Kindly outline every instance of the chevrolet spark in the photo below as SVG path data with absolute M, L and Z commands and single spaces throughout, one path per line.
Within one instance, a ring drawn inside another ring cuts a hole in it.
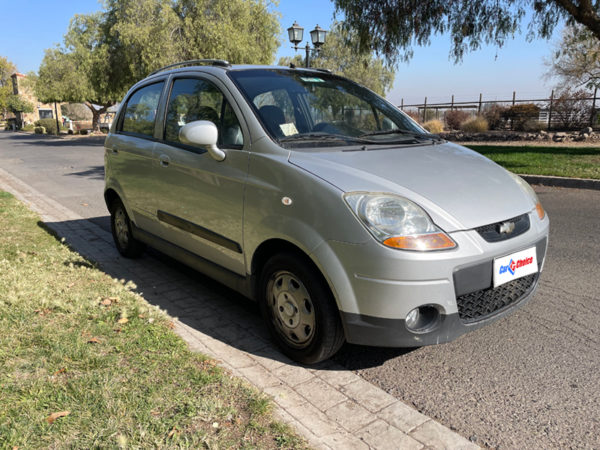
M 147 244 L 256 300 L 271 334 L 284 353 L 301 363 L 315 363 L 333 355 L 344 342 L 376 346 L 411 347 L 442 343 L 501 318 L 532 297 L 543 269 L 550 221 L 532 188 L 522 179 L 475 152 L 432 135 L 384 99 L 356 83 L 323 70 L 257 66 L 233 66 L 222 60 L 188 61 L 163 68 L 130 88 L 105 141 L 105 193 L 116 247 L 126 258 L 139 256 Z

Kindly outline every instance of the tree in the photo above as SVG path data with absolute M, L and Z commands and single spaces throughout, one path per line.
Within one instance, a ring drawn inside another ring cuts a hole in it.
M 22 113 L 31 113 L 34 111 L 34 107 L 31 103 L 21 96 L 16 94 L 10 94 L 7 99 L 7 109 L 15 115 L 19 123 L 17 125 L 20 129 L 22 125 Z
M 92 125 L 94 129 L 98 129 L 98 122 L 100 117 L 106 110 L 120 99 L 126 90 L 126 86 L 119 79 L 110 77 L 116 76 L 115 71 L 110 65 L 109 56 L 110 48 L 106 44 L 102 29 L 103 17 L 101 13 L 86 15 L 77 15 L 72 19 L 65 38 L 65 46 L 46 50 L 45 55 L 39 70 L 39 75 L 34 89 L 37 97 L 43 102 L 80 102 L 85 104 L 92 114 Z
M 77 15 L 72 19 L 62 47 L 48 50 L 40 68 L 39 87 L 36 91 L 48 98 L 53 97 L 72 102 L 86 102 L 93 115 L 93 125 L 96 130 L 100 115 L 124 96 L 128 88 L 154 70 L 172 63 L 190 59 L 213 58 L 227 59 L 235 63 L 271 63 L 278 45 L 277 37 L 280 31 L 277 15 L 269 10 L 269 4 L 264 0 L 105 0 L 103 12 L 87 15 Z
M 568 24 L 579 23 L 600 40 L 600 2 L 593 0 L 434 0 L 427 1 L 415 0 L 334 0 L 336 12 L 345 14 L 345 27 L 357 31 L 361 50 L 374 50 L 385 56 L 391 63 L 401 59 L 408 60 L 412 55 L 412 45 L 429 45 L 431 35 L 449 33 L 451 38 L 451 55 L 456 62 L 460 61 L 466 51 L 479 49 L 483 43 L 500 47 L 519 30 L 523 21 L 528 18 L 528 36 L 531 40 L 536 37 L 548 39 L 559 22 L 565 18 Z
M 361 53 L 357 52 L 358 40 L 355 32 L 345 30 L 339 22 L 334 22 L 328 35 L 326 41 L 318 55 L 310 59 L 311 66 L 328 69 L 337 74 L 344 76 L 365 86 L 383 96 L 389 91 L 393 84 L 395 73 L 382 59 L 374 57 L 372 53 Z M 279 59 L 279 65 L 287 65 L 291 63 L 299 67 L 304 67 L 304 61 L 302 55 L 297 55 L 293 58 L 285 57 Z
M 579 129 L 590 124 L 590 119 L 592 115 L 592 106 L 588 100 L 590 94 L 582 90 L 573 90 L 568 88 L 559 92 L 553 103 L 553 120 L 559 124 L 561 128 L 568 129 Z
M 600 86 L 600 41 L 588 30 L 580 26 L 567 26 L 563 31 L 562 38 L 552 58 L 545 61 L 549 69 L 548 75 L 557 77 L 563 86 L 567 86 L 595 88 Z
M 9 61 L 5 57 L 0 56 L 0 111 L 5 117 L 8 111 L 8 102 L 9 98 L 13 93 L 13 89 L 12 84 L 11 75 L 16 72 L 16 67 Z

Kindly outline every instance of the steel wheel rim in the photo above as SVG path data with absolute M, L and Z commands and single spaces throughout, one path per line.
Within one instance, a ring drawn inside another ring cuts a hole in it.
M 271 276 L 267 286 L 267 298 L 272 317 L 272 321 L 276 329 L 289 345 L 298 348 L 305 348 L 311 343 L 315 330 L 316 317 L 313 303 L 308 291 L 300 279 L 290 272 L 284 271 L 278 271 Z
M 129 231 L 127 223 L 127 218 L 122 208 L 118 208 L 115 214 L 115 228 L 117 239 L 119 243 L 122 248 L 126 248 L 128 244 L 129 240 Z

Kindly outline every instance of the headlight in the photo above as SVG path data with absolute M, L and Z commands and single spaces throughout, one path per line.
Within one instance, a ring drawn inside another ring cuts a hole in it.
M 535 192 L 531 186 L 524 180 L 519 176 L 511 172 L 509 172 L 513 178 L 522 189 L 525 192 L 529 195 L 535 206 L 536 211 L 541 221 L 545 216 L 545 211 Z
M 393 248 L 422 251 L 437 250 L 455 248 L 456 244 L 451 238 L 434 224 L 426 212 L 415 203 L 402 197 L 390 194 L 354 193 L 344 195 L 345 200 L 359 219 L 375 238 L 385 245 Z

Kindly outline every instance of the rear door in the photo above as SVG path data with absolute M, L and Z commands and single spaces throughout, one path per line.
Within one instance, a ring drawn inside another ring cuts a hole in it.
M 160 227 L 160 237 L 238 274 L 244 275 L 245 271 L 242 244 L 243 199 L 248 166 L 248 139 L 243 139 L 248 133 L 231 95 L 217 79 L 207 75 L 203 77 L 181 76 L 173 79 L 166 104 L 163 135 L 154 148 L 154 155 L 157 162 L 156 212 Z M 224 161 L 215 161 L 204 148 L 185 145 L 179 141 L 179 131 L 184 124 L 198 120 L 207 120 L 215 123 L 219 131 L 218 146 L 227 152 Z
M 153 151 L 156 141 L 154 137 L 157 114 L 162 93 L 165 86 L 165 80 L 160 80 L 136 89 L 128 96 L 122 109 L 115 133 L 106 144 L 112 177 L 116 180 L 119 185 L 123 199 L 133 219 L 137 226 L 151 232 L 156 231 L 157 226 L 155 198 L 153 194 L 155 179 L 153 156 Z

